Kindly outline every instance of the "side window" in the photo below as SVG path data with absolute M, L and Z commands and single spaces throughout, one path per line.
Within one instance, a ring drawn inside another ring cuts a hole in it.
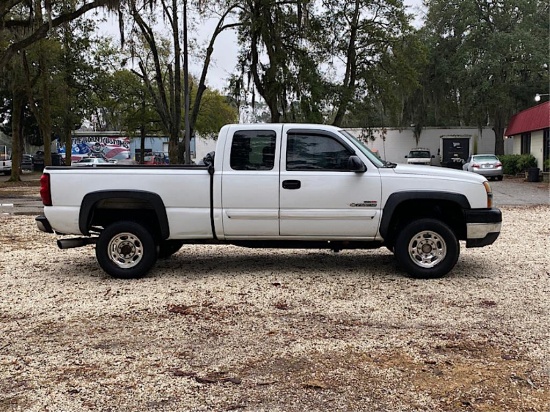
M 521 133 L 521 154 L 529 154 L 531 151 L 531 132 Z
M 353 153 L 340 142 L 336 139 L 330 136 L 315 134 L 307 134 L 296 133 L 288 135 L 287 143 L 286 164 L 286 170 L 324 170 L 329 171 L 333 170 L 340 171 L 344 171 L 348 170 L 348 162 L 349 158 Z
M 232 142 L 230 158 L 230 167 L 235 170 L 273 170 L 275 159 L 276 132 L 272 131 L 248 131 L 238 131 L 234 134 Z

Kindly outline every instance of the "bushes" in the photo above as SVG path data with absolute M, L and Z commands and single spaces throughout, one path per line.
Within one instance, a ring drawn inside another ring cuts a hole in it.
M 507 175 L 514 175 L 525 172 L 528 169 L 532 167 L 537 167 L 537 160 L 533 155 L 529 154 L 525 154 L 521 155 L 517 154 L 513 154 L 511 155 L 507 155 L 497 156 L 503 165 L 503 173 Z

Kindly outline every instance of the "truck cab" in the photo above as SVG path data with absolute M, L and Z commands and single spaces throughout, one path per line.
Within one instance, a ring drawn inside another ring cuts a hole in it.
M 335 128 L 318 128 L 296 125 L 283 125 L 279 127 L 267 125 L 231 125 L 221 130 L 227 142 L 223 153 L 216 153 L 220 182 L 215 188 L 220 188 L 219 197 L 222 201 L 222 221 L 225 239 L 245 236 L 249 238 L 275 236 L 288 239 L 305 236 L 311 239 L 330 238 L 335 239 L 341 238 L 375 239 L 380 215 L 381 185 L 380 172 L 369 162 L 380 160 L 371 155 L 368 165 L 359 171 L 349 165 L 350 157 L 356 156 L 356 148 L 346 141 Z

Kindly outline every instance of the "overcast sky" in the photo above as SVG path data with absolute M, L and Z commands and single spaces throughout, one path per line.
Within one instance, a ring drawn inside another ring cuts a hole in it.
M 212 88 L 223 91 L 227 84 L 227 80 L 233 72 L 236 65 L 237 48 L 236 33 L 227 31 L 218 36 L 214 46 L 213 58 L 208 71 L 207 80 L 207 85 Z M 424 10 L 422 4 L 422 0 L 403 0 L 404 3 L 407 8 L 409 13 L 417 16 L 413 24 L 420 26 L 424 16 Z M 109 23 L 100 25 L 100 34 L 112 36 L 118 40 L 118 23 L 116 18 L 109 18 Z M 198 38 L 209 39 L 218 21 L 212 20 L 199 28 Z M 199 77 L 202 66 L 202 62 L 190 60 L 190 71 L 193 76 Z

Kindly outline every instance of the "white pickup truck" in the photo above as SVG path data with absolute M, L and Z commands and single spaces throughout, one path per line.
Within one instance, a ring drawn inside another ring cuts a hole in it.
M 12 165 L 12 161 L 10 157 L 7 155 L 0 154 L 0 173 L 4 173 L 2 174 L 7 175 L 11 174 Z
M 113 165 L 88 168 L 47 167 L 41 179 L 41 194 L 45 214 L 36 218 L 39 230 L 60 235 L 79 235 L 73 238 L 61 237 L 57 244 L 62 249 L 94 244 L 99 265 L 112 277 L 131 278 L 144 276 L 160 257 L 167 257 L 179 250 L 183 244 L 231 244 L 246 247 L 290 248 L 363 249 L 386 247 L 393 252 L 402 269 L 413 277 L 432 278 L 444 276 L 456 265 L 460 249 L 459 240 L 466 240 L 466 247 L 479 247 L 492 244 L 498 238 L 502 219 L 500 210 L 492 207 L 492 192 L 486 179 L 474 173 L 433 167 L 398 165 L 382 161 L 347 131 L 332 126 L 297 124 L 238 124 L 224 126 L 219 133 L 215 152 L 206 156 L 200 165 Z

